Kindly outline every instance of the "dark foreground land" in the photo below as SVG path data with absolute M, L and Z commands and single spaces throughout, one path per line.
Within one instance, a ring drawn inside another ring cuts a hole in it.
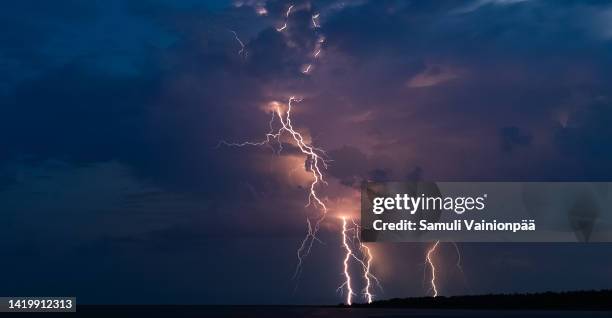
M 441 297 L 398 298 L 387 300 L 380 300 L 370 304 L 356 304 L 352 307 L 377 308 L 403 308 L 426 309 L 480 309 L 503 310 L 591 310 L 612 311 L 612 290 L 602 290 L 600 291 L 547 292 L 543 293 L 521 294 L 506 294 Z

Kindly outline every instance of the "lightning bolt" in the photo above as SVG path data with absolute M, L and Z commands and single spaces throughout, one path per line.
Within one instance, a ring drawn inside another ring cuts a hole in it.
M 318 241 L 317 234 L 324 219 L 328 211 L 327 207 L 319 197 L 316 191 L 316 187 L 319 182 L 327 184 L 321 171 L 321 166 L 326 169 L 327 167 L 327 161 L 320 154 L 326 155 L 324 151 L 320 149 L 305 143 L 302 135 L 293 128 L 290 115 L 292 108 L 292 101 L 301 102 L 292 96 L 288 103 L 288 107 L 284 121 L 279 110 L 277 109 L 282 126 L 281 131 L 285 131 L 289 133 L 302 153 L 306 155 L 307 159 L 307 163 L 309 170 L 312 174 L 313 180 L 310 185 L 307 207 L 314 203 L 318 205 L 322 212 L 320 216 L 316 219 L 314 226 L 312 226 L 310 219 L 307 218 L 308 228 L 308 232 L 297 252 L 298 260 L 294 277 L 298 277 L 301 270 L 303 259 L 309 255 L 314 241 Z
M 312 58 L 316 60 L 320 55 L 322 51 L 322 46 L 325 41 L 325 37 L 320 36 L 317 41 L 315 46 L 314 51 L 312 54 Z M 313 63 L 311 63 L 302 67 L 302 73 L 308 75 L 312 71 Z
M 428 249 L 425 258 L 426 262 L 429 267 L 431 273 L 430 286 L 429 291 L 433 291 L 433 297 L 437 297 L 438 293 L 436 277 L 437 266 L 434 261 L 432 257 L 434 253 L 436 253 L 441 242 L 438 240 Z M 469 285 L 464 273 L 462 263 L 462 257 L 461 252 L 458 245 L 454 242 L 450 242 L 454 248 L 455 253 L 456 251 L 457 259 L 455 265 L 461 274 L 467 287 L 469 288 Z M 424 282 L 425 278 L 426 272 L 424 272 Z
M 352 298 L 354 294 L 351 284 L 351 276 L 349 270 L 349 261 L 354 254 L 348 243 L 347 236 L 347 221 L 344 216 L 342 219 L 342 244 L 346 252 L 343 263 L 344 267 L 344 276 L 345 280 L 343 284 L 339 288 L 341 291 L 344 287 L 347 289 L 346 302 L 347 305 L 352 305 Z
M 228 30 L 234 35 L 235 40 L 238 42 L 241 47 L 242 48 L 238 51 L 238 55 L 242 55 L 245 49 L 245 45 L 242 41 L 238 36 L 236 32 L 232 30 Z
M 456 266 L 463 275 L 464 273 L 462 266 L 462 258 L 461 253 L 459 247 L 456 242 L 451 242 L 451 243 L 454 247 L 456 252 L 457 258 Z
M 312 68 L 312 64 L 308 64 L 303 68 L 302 73 L 305 74 L 309 74 Z
M 285 14 L 285 21 L 283 25 L 279 28 L 275 29 L 279 32 L 281 32 L 285 30 L 288 26 L 288 20 L 290 16 L 291 12 L 294 7 L 294 5 L 290 5 L 287 10 Z
M 462 256 L 461 252 L 457 243 L 453 242 L 451 242 L 455 249 L 455 250 L 457 257 L 456 266 L 458 269 L 460 273 L 466 288 L 471 291 L 471 288 L 469 282 L 463 269 L 462 260 Z
M 262 141 L 256 142 L 249 141 L 240 143 L 229 143 L 223 140 L 219 143 L 229 146 L 235 146 L 239 147 L 248 146 L 262 146 L 268 144 L 273 140 L 277 140 L 282 147 L 281 138 L 284 132 L 288 133 L 292 138 L 298 148 L 307 158 L 307 166 L 313 177 L 310 187 L 307 206 L 310 206 L 313 202 L 321 208 L 324 213 L 323 214 L 327 213 L 327 207 L 319 197 L 316 191 L 316 187 L 319 182 L 327 184 L 323 177 L 322 168 L 327 168 L 327 160 L 322 156 L 326 154 L 322 149 L 315 147 L 306 143 L 302 135 L 297 131 L 293 127 L 291 119 L 291 113 L 294 102 L 301 102 L 302 100 L 293 96 L 288 99 L 287 110 L 284 115 L 278 103 L 274 103 L 276 107 L 275 111 L 269 123 L 271 129 L 266 135 L 266 139 Z M 273 125 L 276 117 L 280 120 L 281 126 L 275 133 Z
M 365 245 L 360 243 L 361 248 L 363 253 L 363 251 L 365 251 L 366 259 L 367 257 L 366 265 L 364 269 L 364 278 L 366 282 L 366 285 L 364 289 L 364 294 L 366 297 L 368 303 L 372 303 L 373 299 L 373 295 L 370 291 L 371 285 L 370 275 L 371 276 L 370 272 L 372 257 L 369 247 Z
M 379 289 L 382 290 L 382 286 L 380 282 L 377 277 L 372 274 L 371 269 L 373 258 L 369 247 L 362 243 L 359 237 L 359 226 L 353 219 L 354 229 L 354 239 L 356 240 L 362 255 L 363 259 L 358 258 L 354 255 L 353 257 L 361 266 L 363 273 L 364 280 L 366 284 L 363 290 L 363 293 L 367 302 L 372 303 L 373 299 L 373 295 L 371 291 L 372 287 L 372 280 L 376 283 Z
M 281 27 L 276 29 L 278 32 L 281 32 L 286 29 L 288 25 L 286 21 Z
M 382 290 L 382 287 L 377 277 L 372 274 L 371 269 L 373 258 L 370 248 L 361 242 L 359 238 L 359 225 L 352 219 L 353 227 L 351 228 L 347 228 L 347 217 L 341 217 L 342 221 L 342 228 L 341 232 L 342 240 L 342 245 L 345 251 L 345 257 L 343 263 L 343 271 L 344 281 L 337 289 L 340 293 L 346 288 L 346 305 L 352 305 L 352 299 L 355 294 L 351 284 L 353 280 L 350 273 L 349 266 L 349 261 L 354 260 L 361 268 L 365 285 L 362 291 L 365 299 L 367 303 L 372 303 L 374 296 L 372 292 L 373 287 L 372 280 L 376 283 L 378 287 Z M 352 238 L 349 240 L 348 232 L 353 231 Z M 359 254 L 352 246 L 358 246 Z
M 436 251 L 438 246 L 440 243 L 439 239 L 438 241 L 437 241 L 433 244 L 427 252 L 426 256 L 426 260 L 430 268 L 431 274 L 431 278 L 430 282 L 431 286 L 431 290 L 433 291 L 433 296 L 434 298 L 438 296 L 438 292 L 436 282 L 436 266 L 433 261 L 432 258 L 432 254 Z
M 312 180 L 309 187 L 307 207 L 313 205 L 321 210 L 321 214 L 314 221 L 307 217 L 308 232 L 297 250 L 297 255 L 298 261 L 294 275 L 294 279 L 298 277 L 301 271 L 303 261 L 310 253 L 314 242 L 319 241 L 317 234 L 324 219 L 328 211 L 327 207 L 323 201 L 319 196 L 316 189 L 319 183 L 326 184 L 322 170 L 327 168 L 327 159 L 324 158 L 325 151 L 307 143 L 302 135 L 293 126 L 291 115 L 293 103 L 303 101 L 293 96 L 289 98 L 287 105 L 287 110 L 283 113 L 280 103 L 272 103 L 275 109 L 269 122 L 270 131 L 265 135 L 265 139 L 261 141 L 249 141 L 238 143 L 229 143 L 221 140 L 220 144 L 236 147 L 253 146 L 263 146 L 269 144 L 273 141 L 277 141 L 279 145 L 279 154 L 282 149 L 282 136 L 285 134 L 290 136 L 293 142 L 306 157 L 306 164 L 307 170 L 312 174 Z M 280 128 L 276 129 L 274 127 L 275 118 L 280 122 Z
M 321 212 L 319 216 L 313 219 L 307 217 L 307 222 L 308 230 L 296 253 L 298 259 L 294 276 L 296 279 L 300 274 L 304 258 L 310 254 L 313 245 L 315 241 L 321 241 L 317 238 L 317 234 L 324 219 L 328 211 L 327 207 L 316 191 L 318 184 L 326 184 L 322 170 L 327 168 L 327 161 L 324 157 L 325 151 L 307 143 L 304 138 L 293 126 L 291 115 L 293 103 L 302 101 L 294 96 L 289 98 L 287 105 L 287 110 L 283 113 L 280 103 L 273 103 L 275 108 L 269 123 L 270 130 L 266 133 L 264 141 L 249 141 L 237 143 L 229 143 L 225 141 L 221 141 L 219 145 L 239 147 L 250 146 L 260 146 L 269 145 L 275 140 L 279 146 L 278 153 L 282 151 L 283 142 L 282 138 L 285 134 L 289 136 L 293 142 L 306 157 L 306 166 L 312 177 L 309 189 L 307 207 L 313 205 L 318 208 Z M 286 29 L 288 25 L 288 21 L 295 6 L 290 4 L 285 13 L 285 21 L 284 25 L 276 30 L 280 32 Z M 303 74 L 308 74 L 311 70 L 313 64 L 309 64 L 302 69 Z M 280 124 L 280 128 L 276 129 L 273 127 L 277 119 Z M 317 50 L 320 50 L 320 44 L 322 42 L 319 38 Z M 237 36 L 232 30 L 238 42 L 243 45 Z
M 318 18 L 321 16 L 319 15 L 321 14 L 317 13 L 313 15 L 312 14 L 311 21 L 312 19 L 312 24 L 314 28 L 320 28 L 320 24 L 318 22 Z
M 307 233 L 296 251 L 297 263 L 293 278 L 296 279 L 300 276 L 304 259 L 309 255 L 315 241 L 321 242 L 317 236 L 321 226 L 327 215 L 328 208 L 316 190 L 322 184 L 327 185 L 323 172 L 328 166 L 328 161 L 325 151 L 306 142 L 302 134 L 294 128 L 291 115 L 294 104 L 303 101 L 291 95 L 288 100 L 286 105 L 278 102 L 270 102 L 273 109 L 269 123 L 269 131 L 265 134 L 265 138 L 259 141 L 229 142 L 221 141 L 218 146 L 223 145 L 234 147 L 257 146 L 270 146 L 275 153 L 279 154 L 283 150 L 284 136 L 288 136 L 291 143 L 295 145 L 306 158 L 305 165 L 306 169 L 312 176 L 309 187 L 306 208 L 312 205 L 321 212 L 315 217 L 306 217 Z M 353 228 L 347 228 L 347 219 L 343 216 L 341 233 L 342 239 L 342 245 L 346 253 L 343 261 L 344 271 L 344 282 L 338 289 L 342 292 L 346 287 L 346 303 L 351 306 L 355 293 L 353 289 L 349 265 L 353 260 L 362 268 L 365 285 L 363 292 L 364 298 L 369 303 L 373 302 L 374 295 L 372 291 L 374 282 L 381 291 L 382 289 L 380 282 L 371 272 L 373 256 L 369 247 L 361 242 L 358 234 L 359 226 L 353 221 Z M 320 56 L 325 38 L 319 35 L 311 58 L 316 59 Z M 281 32 L 288 28 L 288 21 L 295 5 L 290 5 L 285 13 L 285 23 L 276 31 Z M 302 68 L 302 74 L 309 74 L 313 67 L 313 61 Z M 319 13 L 312 15 L 313 28 L 320 28 L 318 21 Z M 240 55 L 244 52 L 245 46 L 236 33 L 232 31 L 237 42 L 241 45 Z M 347 235 L 349 231 L 353 231 L 353 238 L 349 239 Z M 278 146 L 276 152 L 273 145 L 275 141 Z
M 287 10 L 285 15 L 287 19 L 288 17 L 289 19 L 289 17 L 294 6 L 295 5 L 290 5 Z

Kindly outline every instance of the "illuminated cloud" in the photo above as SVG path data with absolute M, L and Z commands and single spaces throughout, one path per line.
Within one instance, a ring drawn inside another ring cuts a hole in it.
M 407 82 L 407 86 L 413 88 L 421 88 L 434 86 L 439 85 L 458 78 L 460 73 L 450 68 L 445 66 L 439 65 L 429 65 L 424 71 L 416 75 Z
M 468 13 L 477 10 L 482 7 L 488 5 L 508 5 L 517 4 L 529 1 L 538 1 L 536 0 L 474 0 L 473 2 L 467 5 L 462 8 L 455 10 L 455 13 Z
M 596 14 L 595 25 L 594 27 L 597 33 L 601 34 L 606 40 L 612 40 L 612 5 L 611 7 Z
M 367 110 L 365 111 L 347 116 L 346 121 L 357 124 L 367 122 L 375 119 L 375 112 L 371 110 Z

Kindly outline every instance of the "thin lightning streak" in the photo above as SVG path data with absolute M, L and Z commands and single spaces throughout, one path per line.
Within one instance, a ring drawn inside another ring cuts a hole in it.
M 288 26 L 288 20 L 290 16 L 291 12 L 294 7 L 294 5 L 290 5 L 287 10 L 285 14 L 286 19 L 282 27 L 275 29 L 279 32 L 281 32 L 285 30 Z
M 312 54 L 313 59 L 315 59 L 315 60 L 319 58 L 321 53 L 322 53 L 322 48 L 323 44 L 325 41 L 324 37 L 319 37 L 319 38 L 316 43 L 314 50 L 314 51 Z M 308 66 L 302 71 L 304 74 L 308 74 L 311 70 L 311 68 L 312 64 L 308 64 Z
M 285 15 L 287 19 L 288 17 L 289 19 L 289 17 L 294 6 L 295 5 L 290 5 L 287 10 Z
M 453 242 L 451 242 L 453 245 L 455 249 L 457 255 L 457 259 L 456 266 L 461 274 L 464 283 L 468 290 L 471 290 L 471 288 L 466 276 L 466 275 L 463 269 L 462 260 L 462 256 L 461 252 L 457 243 Z
M 317 13 L 313 15 L 311 19 L 312 21 L 313 27 L 316 28 L 320 28 L 320 24 L 318 23 L 318 19 L 320 15 L 321 14 Z
M 364 293 L 366 297 L 368 303 L 372 303 L 373 299 L 373 295 L 370 291 L 371 283 L 370 276 L 370 272 L 372 257 L 370 250 L 366 245 L 360 243 L 362 250 L 365 250 L 366 258 L 367 256 L 366 266 L 364 272 L 364 276 L 366 283 L 366 285 L 364 289 Z
M 288 25 L 286 21 L 281 27 L 276 29 L 278 32 L 281 32 L 286 29 Z
M 238 143 L 230 143 L 226 141 L 220 141 L 217 148 L 223 145 L 231 147 L 257 146 L 263 146 L 269 144 L 273 140 L 279 141 L 280 148 L 282 149 L 282 144 L 279 139 L 280 135 L 278 133 L 274 133 L 274 127 L 273 127 L 275 116 L 276 118 L 276 112 L 272 112 L 272 116 L 269 122 L 270 131 L 266 135 L 266 139 L 258 142 L 251 141 L 247 141 Z
M 312 64 L 309 64 L 307 65 L 303 68 L 302 73 L 307 74 L 309 74 L 312 68 Z
M 432 288 L 434 294 L 433 295 L 434 298 L 438 296 L 438 292 L 436 284 L 436 268 L 434 262 L 433 262 L 431 257 L 432 255 L 436 250 L 440 242 L 441 241 L 436 241 L 433 245 L 428 251 L 426 255 L 426 259 L 428 264 L 429 264 L 431 272 L 431 281 L 430 279 L 431 286 L 431 290 Z
M 455 242 L 451 242 L 451 243 L 454 247 L 457 255 L 457 259 L 456 266 L 460 271 L 463 275 L 462 260 L 462 258 L 461 253 L 458 246 Z
M 369 304 L 373 301 L 373 295 L 371 291 L 372 285 L 371 281 L 374 280 L 380 290 L 382 290 L 382 286 L 378 278 L 371 273 L 371 266 L 373 258 L 369 247 L 361 242 L 358 234 L 359 232 L 359 225 L 353 220 L 355 235 L 354 237 L 365 260 L 358 258 L 353 254 L 353 258 L 361 265 L 363 272 L 363 276 L 366 283 L 363 291 L 366 299 Z
M 238 36 L 236 32 L 232 30 L 228 30 L 232 33 L 233 33 L 235 40 L 240 44 L 241 48 L 238 53 L 240 55 L 242 55 L 245 49 L 245 45 L 242 41 Z
M 432 258 L 432 254 L 436 252 L 440 243 L 439 239 L 430 248 L 427 252 L 426 257 L 426 262 L 429 266 L 431 273 L 430 288 L 429 290 L 434 292 L 433 297 L 437 297 L 438 293 L 436 279 L 436 272 L 437 268 Z M 459 271 L 462 275 L 466 285 L 469 288 L 467 281 L 465 278 L 465 274 L 463 270 L 462 261 L 462 257 L 461 252 L 458 245 L 454 242 L 450 242 L 453 246 L 457 256 L 457 259 L 455 265 Z M 424 271 L 423 283 L 426 279 L 426 271 Z
M 343 262 L 344 268 L 344 275 L 345 281 L 339 288 L 340 291 L 345 286 L 347 290 L 346 303 L 348 306 L 352 305 L 352 297 L 354 294 L 351 284 L 351 277 L 349 271 L 349 260 L 353 254 L 347 240 L 347 221 L 345 217 L 342 218 L 343 223 L 342 232 L 342 243 L 344 248 L 346 252 L 345 257 Z

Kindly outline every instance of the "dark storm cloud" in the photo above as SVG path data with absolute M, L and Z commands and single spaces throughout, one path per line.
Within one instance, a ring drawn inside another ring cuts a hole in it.
M 153 20 L 162 23 L 159 33 L 147 37 L 115 42 L 125 53 L 120 60 L 129 62 L 129 71 L 124 62 L 115 67 L 114 58 L 106 59 L 115 52 L 104 47 L 108 43 L 76 38 L 71 48 L 88 48 L 76 52 L 62 47 L 63 56 L 57 59 L 44 51 L 39 58 L 53 62 L 44 67 L 29 63 L 37 71 L 35 75 L 12 82 L 12 89 L 1 97 L 1 135 L 14 137 L 1 139 L 2 152 L 0 159 L 6 180 L 2 185 L 2 190 L 10 190 L 2 201 L 3 209 L 14 221 L 4 235 L 20 242 L 27 232 L 36 234 L 30 241 L 87 242 L 105 237 L 142 242 L 163 240 L 180 244 L 173 236 L 155 235 L 177 227 L 188 233 L 204 232 L 189 241 L 234 234 L 248 236 L 295 236 L 302 224 L 300 214 L 292 213 L 280 222 L 275 221 L 278 209 L 289 211 L 302 210 L 302 190 L 284 187 L 248 166 L 270 150 L 238 151 L 215 148 L 220 139 L 252 138 L 266 131 L 267 115 L 255 116 L 245 110 L 258 108 L 261 103 L 257 75 L 242 74 L 245 62 L 235 55 L 233 39 L 225 28 L 216 27 L 213 32 L 200 32 L 217 20 L 200 23 L 194 20 L 193 30 L 186 35 L 178 27 L 170 28 L 168 23 L 176 20 L 175 26 L 184 26 L 182 17 L 193 15 L 188 11 L 176 10 L 170 20 Z M 84 237 L 77 232 L 49 226 L 44 232 L 38 232 L 39 226 L 24 221 L 34 215 L 33 219 L 62 210 L 56 218 L 76 227 L 93 229 Z M 42 175 L 55 171 L 45 163 L 55 159 L 66 162 L 66 171 L 47 180 L 57 186 L 51 188 L 32 178 L 16 178 L 16 174 L 28 174 L 42 168 Z M 90 196 L 104 198 L 108 191 L 114 195 L 123 191 L 127 199 L 109 202 L 104 223 L 97 222 L 100 206 L 86 206 L 93 203 Z M 24 194 L 37 187 L 42 188 L 31 194 L 33 200 L 56 196 L 64 199 L 48 201 L 44 209 L 23 205 Z M 75 32 L 87 33 L 90 19 L 116 21 L 102 15 L 109 13 L 95 11 L 96 17 L 75 21 Z M 159 200 L 142 199 L 135 203 L 133 194 L 150 187 L 162 192 Z M 175 30 L 178 41 L 171 49 L 150 45 L 167 37 L 166 29 Z M 140 12 L 136 7 L 120 6 L 120 17 L 152 13 L 145 6 Z M 115 221 L 131 219 L 131 233 L 116 231 Z M 245 200 L 254 191 L 274 202 L 274 210 L 266 200 Z M 76 186 L 91 192 L 82 196 L 61 192 Z M 171 197 L 173 191 L 184 192 L 183 205 L 177 205 Z M 31 39 L 29 50 L 38 53 L 42 41 Z M 70 15 L 78 16 L 80 8 L 68 5 L 59 11 L 76 11 Z M 123 25 L 129 30 L 111 39 L 132 34 L 134 23 Z M 105 191 L 77 184 L 83 182 L 101 186 Z M 203 9 L 200 16 L 205 20 L 215 14 Z M 62 32 L 52 31 L 41 37 L 56 38 Z M 22 173 L 13 166 L 15 162 L 24 165 Z M 72 219 L 66 213 L 79 214 L 79 221 Z M 74 176 L 82 174 L 91 176 L 80 181 Z M 125 188 L 121 179 L 135 184 Z M 160 230 L 150 224 L 164 223 Z M 108 161 L 119 163 L 106 169 Z M 110 180 L 100 175 L 113 176 L 119 180 Z M 282 193 L 277 189 L 287 189 L 291 194 Z M 65 29 L 60 22 L 54 22 L 61 29 Z M 226 127 L 238 128 L 231 133 Z M 91 56 L 90 49 L 98 52 Z
M 368 170 L 370 165 L 368 157 L 358 149 L 346 146 L 330 152 L 330 157 L 334 158 L 335 162 L 331 167 L 329 171 L 331 175 L 341 180 L 342 183 L 348 185 L 359 185 L 362 178 L 360 175 Z
M 532 140 L 532 136 L 529 134 L 521 131 L 519 127 L 512 126 L 501 128 L 499 132 L 500 140 L 500 145 L 502 149 L 507 152 L 512 152 L 516 147 L 523 146 L 529 146 Z
M 21 80 L 36 78 L 63 65 L 80 61 L 90 69 L 128 73 L 132 73 L 139 68 L 140 58 L 148 56 L 148 51 L 169 45 L 173 39 L 164 31 L 149 21 L 138 18 L 127 11 L 126 1 L 112 0 L 101 2 L 92 1 L 85 3 L 70 1 L 57 1 L 52 4 L 41 4 L 35 1 L 21 1 L 8 6 L 3 12 L 2 22 L 0 59 L 3 81 L 0 94 L 10 91 Z M 122 28 L 123 32 L 113 32 L 114 28 Z
M 335 149 L 329 152 L 329 156 L 334 160 L 329 169 L 329 174 L 340 181 L 343 185 L 356 188 L 358 189 L 364 181 L 396 181 L 400 180 L 419 181 L 423 179 L 424 170 L 421 167 L 408 165 L 411 168 L 401 167 L 394 172 L 393 167 L 385 165 L 392 161 L 388 158 L 376 157 L 371 157 L 354 147 L 344 146 L 338 149 Z
M 61 158 L 78 164 L 118 160 L 129 165 L 144 178 L 153 178 L 169 186 L 185 184 L 193 186 L 196 181 L 214 178 L 209 173 L 222 173 L 212 164 L 217 156 L 212 148 L 222 138 L 217 120 L 224 117 L 223 112 L 229 111 L 229 104 L 240 106 L 249 99 L 258 100 L 253 80 L 240 75 L 241 62 L 229 54 L 233 53 L 218 38 L 227 38 L 229 43 L 233 40 L 225 29 L 223 34 L 212 34 L 196 39 L 180 33 L 184 38 L 171 53 L 162 53 L 160 48 L 149 46 L 155 39 L 145 39 L 138 45 L 132 44 L 121 49 L 138 53 L 147 48 L 132 62 L 136 71 L 127 73 L 114 67 L 112 61 L 102 66 L 92 68 L 92 61 L 104 61 L 109 51 L 100 43 L 102 49 L 96 56 L 89 56 L 89 51 L 74 53 L 63 47 L 66 56 L 76 56 L 66 64 L 56 64 L 50 69 L 40 68 L 44 73 L 19 83 L 3 100 L 2 115 L 2 129 L 4 135 L 15 135 L 20 137 L 3 139 L 4 157 L 10 160 L 21 154 L 39 158 Z M 83 9 L 67 4 L 55 10 L 62 12 L 68 11 L 76 19 Z M 37 51 L 43 41 L 39 39 L 25 40 L 29 43 L 34 42 L 28 50 Z M 120 16 L 128 15 L 132 12 L 141 13 L 133 5 L 124 7 Z M 76 28 L 82 23 L 87 30 L 87 18 L 77 19 Z M 105 20 L 110 18 L 99 17 L 96 11 L 94 19 Z M 208 163 L 206 169 L 200 168 L 203 162 Z M 49 32 L 48 37 L 57 36 L 55 32 Z M 165 31 L 155 35 L 165 37 Z M 203 15 L 214 16 L 204 10 Z M 77 41 L 73 48 L 82 46 Z M 196 30 L 199 25 L 191 25 Z M 40 58 L 51 58 L 47 55 Z
M 567 157 L 558 155 L 554 137 L 559 113 L 572 109 L 587 107 L 591 100 L 610 91 L 612 60 L 608 54 L 611 43 L 604 35 L 602 23 L 591 23 L 610 7 L 610 2 L 569 2 L 561 4 L 553 1 L 492 1 L 470 2 L 463 5 L 450 2 L 441 3 L 377 1 L 346 9 L 329 18 L 324 27 L 330 47 L 338 49 L 351 63 L 347 66 L 336 62 L 334 75 L 344 84 L 335 88 L 335 94 L 343 95 L 354 108 L 377 109 L 374 118 L 363 124 L 386 142 L 377 146 L 377 152 L 401 145 L 412 148 L 419 156 L 416 163 L 440 178 L 449 177 L 448 171 L 439 173 L 440 167 L 454 165 L 453 170 L 459 172 L 463 154 L 471 154 L 470 162 L 483 160 L 477 171 L 463 170 L 463 176 L 494 177 L 501 178 L 505 174 L 516 176 L 514 169 L 526 169 L 515 164 L 519 160 L 530 160 L 534 171 L 520 173 L 552 177 L 565 169 L 545 172 L 539 164 L 549 160 L 564 161 Z M 520 126 L 532 135 L 531 139 L 547 145 L 527 158 L 508 158 L 496 144 L 500 141 L 488 137 L 508 126 Z M 447 158 L 460 156 L 459 161 L 437 160 L 438 155 Z M 495 167 L 488 164 L 491 156 L 495 157 Z M 339 70 L 349 73 L 351 77 L 341 77 Z
M 20 137 L 3 139 L 2 145 L 8 154 L 25 154 L 43 158 L 65 158 L 77 162 L 105 161 L 113 158 L 130 143 L 137 143 L 142 140 L 143 126 L 142 118 L 146 104 L 152 100 L 149 92 L 157 87 L 154 81 L 140 78 L 125 78 L 90 72 L 76 65 L 68 65 L 37 79 L 21 83 L 0 110 L 2 120 L 1 129 L 3 135 L 15 135 Z
M 5 189 L 10 186 L 14 185 L 17 181 L 15 177 L 7 173 L 8 174 L 0 174 L 0 191 L 4 190 Z
M 566 126 L 559 127 L 555 135 L 555 141 L 561 149 L 561 153 L 574 159 L 576 164 L 576 170 L 583 174 L 586 178 L 596 180 L 609 180 L 612 170 L 609 165 L 610 160 L 612 160 L 612 147 L 609 146 L 612 139 L 612 127 L 608 124 L 612 116 L 612 103 L 608 100 L 597 101 L 578 110 L 569 116 Z
M 442 118 L 451 127 L 470 126 L 471 119 L 492 119 L 502 127 L 512 123 L 505 123 L 500 119 L 516 117 L 515 112 L 529 110 L 528 126 L 540 124 L 567 96 L 567 89 L 586 89 L 589 94 L 600 93 L 608 84 L 604 70 L 610 68 L 610 59 L 600 52 L 611 44 L 598 38 L 591 27 L 572 15 L 588 15 L 606 6 L 600 2 L 559 6 L 551 2 L 530 1 L 504 4 L 490 1 L 466 11 L 450 2 L 435 4 L 422 2 L 380 1 L 345 8 L 328 17 L 323 31 L 327 35 L 330 48 L 337 48 L 366 67 L 341 94 L 351 94 L 359 108 L 363 105 L 359 100 L 381 101 L 396 118 L 405 114 L 397 105 L 397 98 L 412 98 L 417 104 L 411 112 L 419 112 L 421 120 L 429 120 L 441 113 L 458 115 L 457 120 Z M 268 84 L 292 87 L 290 77 L 300 77 L 299 69 L 311 52 L 312 42 L 316 39 L 307 27 L 310 20 L 309 10 L 297 11 L 289 20 L 295 25 L 288 34 L 276 33 L 272 27 L 265 28 L 247 42 L 248 57 L 245 61 L 231 54 L 232 36 L 217 24 L 231 25 L 233 20 L 220 18 L 221 14 L 236 15 L 232 10 L 212 14 L 203 8 L 195 14 L 165 5 L 130 3 L 128 12 L 154 18 L 165 29 L 177 30 L 181 39 L 169 53 L 163 53 L 163 63 L 155 65 L 146 55 L 138 70 L 148 69 L 147 74 L 128 76 L 99 75 L 76 62 L 57 68 L 21 86 L 10 97 L 3 119 L 13 118 L 2 129 L 18 131 L 17 123 L 29 121 L 49 133 L 52 143 L 35 143 L 37 131 L 20 133 L 25 139 L 6 148 L 16 153 L 29 152 L 34 155 L 69 157 L 76 159 L 107 160 L 112 157 L 133 163 L 138 171 L 149 165 L 148 173 L 164 174 L 153 158 L 169 153 L 180 162 L 175 168 L 189 170 L 188 166 L 212 159 L 204 150 L 198 150 L 200 142 L 214 144 L 217 139 L 241 137 L 219 131 L 240 119 L 226 113 L 255 110 L 269 93 L 262 90 Z M 414 96 L 402 96 L 398 91 L 412 77 L 422 73 L 435 85 L 439 79 L 458 77 L 442 99 L 432 107 L 419 104 L 419 96 L 430 97 L 423 89 L 413 88 Z M 584 57 L 586 72 L 598 72 L 586 82 L 570 79 L 564 72 L 563 64 L 569 59 L 579 61 Z M 446 75 L 428 71 L 426 60 L 440 58 L 443 63 L 456 64 L 468 69 L 472 77 L 463 80 L 461 71 L 450 69 Z M 67 5 L 53 9 L 83 24 L 86 15 L 96 15 L 95 7 L 86 9 Z M 516 78 L 492 80 L 503 66 L 499 63 L 518 63 Z M 384 76 L 385 85 L 376 85 L 359 77 L 373 75 Z M 44 37 L 44 28 L 38 27 L 24 43 L 43 41 L 32 36 Z M 166 179 L 191 178 L 187 172 L 168 171 Z M 287 4 L 273 1 L 270 11 L 278 16 Z M 540 65 L 540 55 L 554 53 L 558 60 Z M 45 100 L 65 101 L 53 108 L 38 108 Z M 154 8 L 172 8 L 170 17 L 160 20 L 161 11 Z M 251 137 L 262 127 L 256 124 L 253 128 L 243 127 Z M 551 24 L 556 19 L 567 19 L 568 24 Z M 168 149 L 156 152 L 157 144 L 164 144 Z M 96 92 L 110 92 L 89 101 Z M 494 113 L 482 111 L 490 107 L 497 109 Z M 568 34 L 572 35 L 572 42 L 564 41 Z M 99 83 L 81 87 L 78 83 Z M 34 48 L 22 47 L 29 52 L 36 52 Z M 479 58 L 486 53 L 489 61 Z M 354 89 L 368 84 L 368 89 Z M 371 128 L 381 124 L 372 121 Z M 151 94 L 161 91 L 162 97 Z M 70 121 L 68 115 L 80 120 Z M 321 9 L 330 3 L 320 3 Z M 385 60 L 376 57 L 385 54 Z M 552 81 L 552 75 L 561 80 Z

